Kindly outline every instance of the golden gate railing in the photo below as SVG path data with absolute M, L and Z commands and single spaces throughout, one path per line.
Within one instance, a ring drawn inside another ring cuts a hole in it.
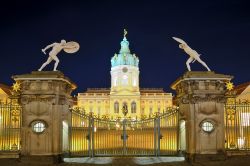
M 90 121 L 91 123 L 91 117 L 86 115 L 82 112 L 79 110 L 72 110 L 72 120 L 71 125 L 69 129 L 70 137 L 70 151 L 71 155 L 76 156 L 90 156 L 91 143 L 90 134 L 91 126 Z
M 21 131 L 20 133 L 21 119 L 21 115 L 22 111 L 21 106 L 14 104 L 2 104 L 1 102 L 0 107 L 0 151 L 6 151 L 4 152 L 12 151 L 16 151 L 20 150 L 20 137 Z
M 160 151 L 159 155 L 176 155 L 177 153 L 178 146 L 179 140 L 178 142 L 179 136 L 179 116 L 178 111 L 179 110 L 175 109 L 173 110 L 167 114 L 165 114 L 159 117 L 160 125 L 159 123 L 160 136 L 161 138 L 159 142 L 159 148 L 158 148 Z
M 228 150 L 250 150 L 250 103 L 246 102 L 244 103 L 240 103 L 226 104 L 225 107 L 225 135 L 226 139 L 225 148 Z
M 153 118 L 150 118 L 142 120 L 120 119 L 114 120 L 110 120 L 105 117 L 103 118 L 98 118 L 92 115 L 87 115 L 82 111 L 78 108 L 72 110 L 72 122 L 70 130 L 70 150 L 71 156 L 130 156 L 128 155 L 136 156 L 147 156 L 151 155 L 155 156 L 164 155 L 176 155 L 178 150 L 178 129 L 179 125 L 178 116 L 178 109 L 171 109 L 163 114 L 159 115 L 156 114 Z

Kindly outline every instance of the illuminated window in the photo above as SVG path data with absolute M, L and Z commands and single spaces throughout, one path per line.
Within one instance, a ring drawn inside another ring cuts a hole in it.
M 127 85 L 128 83 L 128 76 L 127 75 L 123 75 L 122 84 L 123 85 Z
M 42 133 L 46 128 L 46 126 L 44 122 L 40 121 L 36 121 L 32 123 L 32 128 L 35 133 Z
M 151 116 L 153 112 L 153 108 L 151 106 L 150 109 L 149 115 Z
M 136 113 L 136 103 L 133 101 L 131 104 L 131 113 Z
M 137 84 L 136 79 L 134 79 L 133 82 L 133 86 L 136 86 Z
M 203 121 L 201 125 L 202 130 L 205 132 L 209 133 L 213 131 L 214 129 L 214 124 L 212 122 L 208 121 Z
M 101 110 L 99 106 L 98 108 L 98 116 L 100 116 L 100 115 Z
M 114 113 L 119 113 L 119 103 L 116 101 L 114 104 Z
M 250 113 L 242 113 L 240 114 L 241 116 L 241 126 L 250 126 Z
M 141 111 L 141 114 L 144 115 L 144 114 L 145 110 L 144 112 L 145 108 L 143 107 Z
M 114 86 L 117 86 L 117 78 L 114 78 Z

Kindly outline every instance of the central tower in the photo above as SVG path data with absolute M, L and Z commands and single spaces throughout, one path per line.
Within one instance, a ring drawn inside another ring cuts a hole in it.
M 140 118 L 151 117 L 157 112 L 163 112 L 168 110 L 168 107 L 172 106 L 172 93 L 167 93 L 161 88 L 140 88 L 139 81 L 139 60 L 137 56 L 130 51 L 129 46 L 129 42 L 126 36 L 128 31 L 124 30 L 124 35 L 120 45 L 119 53 L 114 55 L 111 59 L 111 84 L 110 88 L 88 88 L 86 92 L 78 94 L 78 106 L 83 108 L 87 114 L 91 112 L 100 117 L 104 116 L 104 115 L 112 119 L 124 118 L 124 117 L 133 119 Z M 125 111 L 127 114 L 125 115 Z
M 120 44 L 121 44 L 121 48 L 119 52 L 119 54 L 116 54 L 112 57 L 111 62 L 111 94 L 123 91 L 130 91 L 134 93 L 138 93 L 139 95 L 139 71 L 138 64 L 139 66 L 139 61 L 138 56 L 137 58 L 135 54 L 131 54 L 130 51 L 129 46 L 129 42 L 126 37 L 127 32 L 128 31 L 124 30 L 124 37 Z
M 121 117 L 123 117 L 122 109 L 125 105 L 128 109 L 128 116 L 135 117 L 139 115 L 140 105 L 140 100 L 139 77 L 139 71 L 138 64 L 139 66 L 139 61 L 138 57 L 134 54 L 131 54 L 129 47 L 129 42 L 126 37 L 127 32 L 124 28 L 124 35 L 123 39 L 120 44 L 121 46 L 119 53 L 120 54 L 115 54 L 111 59 L 111 83 L 110 100 L 111 112 L 114 112 L 116 116 L 117 115 Z

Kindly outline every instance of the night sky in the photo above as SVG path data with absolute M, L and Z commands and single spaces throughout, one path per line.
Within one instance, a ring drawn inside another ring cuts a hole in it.
M 123 29 L 127 28 L 131 52 L 136 54 L 140 60 L 140 87 L 149 88 L 163 88 L 167 91 L 171 91 L 169 85 L 173 82 L 187 70 L 185 63 L 188 57 L 182 50 L 178 48 L 178 43 L 170 37 L 175 36 L 185 40 L 190 46 L 201 54 L 201 59 L 205 61 L 212 70 L 218 73 L 234 75 L 233 81 L 235 85 L 250 81 L 250 11 L 250 2 L 239 0 L 216 0 L 182 1 L 134 0 L 125 0 L 119 1 L 103 0 L 63 1 L 53 2 L 44 0 L 38 1 L 27 1 L 0 3 L 0 54 L 1 58 L 0 65 L 0 83 L 11 85 L 13 82 L 12 75 L 29 73 L 33 70 L 37 70 L 48 58 L 40 50 L 47 45 L 64 39 L 68 41 L 77 41 L 80 45 L 80 50 L 74 54 L 68 54 L 62 51 L 58 56 L 60 60 L 58 68 L 62 72 L 79 86 L 75 93 L 84 91 L 88 88 L 95 88 L 110 87 L 110 60 L 114 53 L 119 53 L 120 43 L 123 37 Z M 190 65 L 193 71 L 207 70 L 197 62 Z M 53 70 L 53 61 L 45 70 Z

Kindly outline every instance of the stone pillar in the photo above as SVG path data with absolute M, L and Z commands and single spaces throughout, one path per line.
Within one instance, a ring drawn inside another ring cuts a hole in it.
M 23 110 L 22 115 L 21 138 L 21 160 L 24 162 L 30 162 L 34 161 L 41 162 L 60 162 L 61 156 L 63 152 L 63 125 L 71 126 L 71 113 L 68 108 L 72 105 L 72 100 L 71 93 L 77 86 L 73 83 L 59 71 L 45 71 L 39 72 L 35 71 L 30 74 L 18 75 L 13 76 L 13 79 L 21 85 L 20 98 L 20 102 L 22 106 Z M 43 131 L 43 126 L 45 128 Z
M 180 120 L 185 120 L 186 128 L 186 159 L 192 161 L 213 159 L 215 160 L 224 159 L 225 155 L 225 141 L 224 118 L 224 104 L 226 100 L 225 95 L 226 90 L 225 86 L 225 82 L 230 81 L 233 77 L 228 75 L 218 74 L 211 72 L 193 72 L 187 72 L 181 77 L 174 82 L 171 86 L 172 89 L 176 90 L 177 95 L 176 98 L 177 105 L 179 106 L 180 116 Z

